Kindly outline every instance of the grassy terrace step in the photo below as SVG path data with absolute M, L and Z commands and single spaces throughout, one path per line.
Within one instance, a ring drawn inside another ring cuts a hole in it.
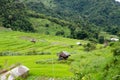
M 84 45 L 87 41 L 76 40 L 64 38 L 55 36 L 46 35 L 42 35 L 34 33 L 26 33 L 22 32 L 10 31 L 0 31 L 0 45 L 1 43 L 0 48 L 1 46 L 0 51 L 0 52 L 9 51 L 24 53 L 25 53 L 29 52 L 33 50 L 39 52 L 46 52 L 46 51 L 51 53 L 54 54 L 58 52 L 63 50 L 67 50 L 71 52 L 76 51 L 78 51 L 79 47 L 81 50 L 82 48 L 81 46 L 76 47 L 77 46 L 76 43 L 77 42 L 79 41 L 83 43 Z M 36 43 L 35 44 L 31 42 L 32 39 L 36 39 Z M 71 45 L 75 47 L 72 48 L 71 49 Z
M 4 65 L 4 68 L 8 67 L 13 64 L 17 63 L 21 63 L 25 65 L 29 68 L 30 68 L 30 75 L 35 76 L 41 76 L 54 77 L 52 76 L 59 77 L 64 77 L 73 76 L 73 75 L 70 71 L 70 66 L 66 64 L 60 64 L 58 63 L 52 64 L 52 61 L 51 64 L 44 63 L 40 64 L 36 64 L 36 61 L 40 60 L 41 61 L 54 58 L 53 62 L 56 61 L 57 61 L 57 60 L 56 56 L 52 55 L 40 55 L 42 56 L 38 55 L 40 56 L 12 56 L 0 57 L 0 65 Z M 7 62 L 5 65 L 6 60 Z
M 77 49 L 81 48 L 79 49 L 83 48 L 81 46 L 77 46 L 76 43 L 77 42 L 79 41 L 83 43 L 85 43 L 88 41 L 84 41 L 78 40 L 70 39 L 54 36 L 40 34 L 34 33 L 27 33 L 14 31 L 10 31 L 6 29 L 1 29 L 0 32 L 0 55 L 3 51 L 4 53 L 9 52 L 17 52 L 23 54 L 25 54 L 31 52 L 31 53 L 35 51 L 36 52 L 45 52 L 53 54 L 51 55 L 39 55 L 33 56 L 35 55 L 27 56 L 1 56 L 0 59 L 0 65 L 2 65 L 4 69 L 5 68 L 6 68 L 13 64 L 17 63 L 21 63 L 25 65 L 29 68 L 30 68 L 30 77 L 33 76 L 38 76 L 55 77 L 62 77 L 60 78 L 67 77 L 72 77 L 73 75 L 72 71 L 71 73 L 70 65 L 66 63 L 63 64 L 58 62 L 58 56 L 55 54 L 57 53 L 64 50 L 66 51 L 70 51 L 68 52 L 72 53 L 80 51 Z M 34 39 L 32 38 L 36 39 L 36 43 L 35 44 L 31 42 L 31 39 Z M 53 58 L 55 59 L 52 61 L 50 60 L 48 64 L 47 62 L 46 64 L 47 60 L 52 59 Z M 36 64 L 36 61 L 42 61 L 42 63 L 38 64 Z M 74 47 L 72 48 L 69 46 L 73 45 Z M 6 60 L 8 62 L 5 64 Z M 53 66 L 52 63 L 53 62 L 54 62 Z M 43 60 L 46 60 L 44 61 Z
M 30 74 L 28 78 L 28 80 L 35 80 L 36 78 L 42 80 L 47 80 L 50 78 L 56 77 L 54 78 L 57 80 L 72 80 L 70 79 L 65 79 L 68 78 L 75 77 L 75 74 L 83 74 L 78 76 L 79 77 L 87 79 L 89 77 L 93 80 L 101 80 L 104 78 L 105 78 L 105 80 L 111 80 L 113 76 L 119 75 L 118 74 L 118 64 L 117 64 L 114 69 L 114 66 L 112 66 L 114 58 L 112 53 L 111 51 L 112 47 L 110 47 L 102 48 L 102 45 L 98 44 L 97 47 L 97 49 L 89 52 L 84 51 L 84 48 L 85 47 L 76 45 L 76 42 L 80 42 L 83 44 L 89 43 L 88 42 L 88 41 L 72 39 L 55 36 L 39 34 L 35 33 L 27 33 L 15 31 L 10 31 L 5 29 L 1 29 L 0 27 L 0 54 L 6 54 L 11 53 L 14 55 L 17 53 L 19 53 L 23 54 L 23 55 L 10 56 L 0 56 L 0 68 L 6 68 L 13 64 L 19 63 L 23 64 L 29 68 L 30 68 Z M 58 61 L 58 58 L 57 53 L 61 51 L 67 51 L 71 53 L 71 55 L 69 59 L 65 61 Z M 34 38 L 36 41 L 36 43 L 32 43 L 30 40 Z M 36 53 L 39 53 L 43 55 L 33 55 Z M 106 78 L 104 76 L 104 73 L 106 76 L 108 72 L 108 75 L 110 75 Z M 34 54 L 28 55 L 24 55 L 24 54 L 28 54 L 29 53 L 34 53 Z M 106 68 L 111 69 L 106 73 L 105 71 L 108 70 Z M 74 79 L 74 80 L 78 80 L 79 79 Z M 111 67 L 106 67 L 109 66 Z M 111 73 L 112 71 L 112 75 Z

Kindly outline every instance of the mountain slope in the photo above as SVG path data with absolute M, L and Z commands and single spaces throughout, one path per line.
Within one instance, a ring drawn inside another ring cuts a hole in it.
M 24 64 L 26 66 L 30 69 L 30 74 L 26 80 L 35 80 L 40 78 L 40 80 L 49 80 L 47 79 L 41 79 L 42 77 L 49 78 L 61 78 L 55 80 L 77 80 L 88 79 L 88 78 L 91 80 L 100 80 L 104 79 L 105 80 L 109 80 L 113 79 L 114 80 L 118 80 L 120 79 L 119 75 L 120 71 L 120 56 L 119 51 L 120 53 L 120 47 L 119 49 L 120 42 L 116 42 L 111 44 L 112 45 L 105 48 L 102 48 L 102 45 L 97 45 L 95 50 L 87 52 L 85 50 L 83 45 L 79 46 L 75 43 L 77 42 L 81 42 L 84 45 L 90 42 L 83 40 L 78 40 L 65 38 L 47 35 L 42 35 L 35 33 L 27 33 L 15 31 L 11 31 L 0 27 L 0 70 L 3 69 L 9 69 L 9 66 L 13 64 L 20 63 Z M 66 60 L 58 61 L 58 58 L 57 53 L 61 51 L 68 51 L 71 55 L 68 60 Z M 31 40 L 34 39 L 36 40 L 36 43 L 32 43 Z M 114 56 L 111 50 L 113 50 L 113 48 L 115 48 L 115 50 Z M 114 47 L 119 47 L 117 48 Z M 23 80 L 25 79 L 20 79 Z M 54 67 L 54 71 L 53 69 Z
M 49 0 L 51 1 L 47 0 L 46 1 L 40 0 L 36 0 L 34 1 L 30 0 L 26 0 L 27 2 L 25 3 L 29 6 L 28 7 L 37 12 L 43 13 L 47 15 L 49 15 L 60 18 L 64 19 L 63 18 L 68 20 L 71 21 L 81 22 L 81 20 L 88 21 L 91 23 L 93 23 L 97 25 L 98 26 L 118 26 L 120 25 L 119 20 L 120 22 L 120 4 L 116 2 L 113 0 L 98 0 L 100 1 L 96 0 Z

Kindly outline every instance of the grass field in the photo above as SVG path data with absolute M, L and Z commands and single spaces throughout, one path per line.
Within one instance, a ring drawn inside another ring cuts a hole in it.
M 82 42 L 80 43 L 85 44 L 88 42 L 86 41 L 78 40 L 63 38 L 64 37 L 59 37 L 47 35 L 42 34 L 44 35 L 29 33 L 18 32 L 10 31 L 0 31 L 0 45 L 1 43 L 0 48 L 1 46 L 0 51 L 0 52 L 7 51 L 18 52 L 22 53 L 26 53 L 31 51 L 44 52 L 50 52 L 51 54 L 55 54 L 59 52 L 60 51 L 65 51 L 63 50 L 67 51 L 72 52 L 70 53 L 81 51 L 79 50 L 84 48 L 82 46 L 78 46 L 77 47 L 76 42 Z M 35 44 L 30 41 L 33 39 L 37 40 L 36 41 L 36 43 Z M 73 46 L 72 48 L 70 47 Z
M 19 32 L 6 30 L 2 28 L 1 27 L 0 34 L 0 52 L 4 52 L 19 53 L 24 54 L 32 52 L 38 52 L 38 53 L 42 52 L 47 53 L 51 53 L 47 55 L 25 56 L 4 56 L 0 57 L 0 65 L 4 66 L 3 68 L 7 67 L 13 64 L 20 63 L 21 63 L 29 67 L 30 69 L 30 75 L 34 76 L 38 76 L 57 77 L 68 77 L 73 76 L 73 74 L 70 70 L 70 65 L 66 64 L 56 63 L 52 64 L 52 62 L 54 62 L 58 61 L 58 57 L 56 53 L 57 53 L 61 51 L 67 51 L 71 53 L 77 53 L 79 50 L 79 48 L 82 49 L 81 45 L 80 48 L 78 45 L 78 49 L 76 43 L 76 42 L 80 41 L 80 42 L 84 43 L 87 41 L 82 41 L 78 40 L 68 39 L 60 37 L 45 35 L 36 34 L 30 33 Z M 48 62 L 46 61 L 50 60 L 49 63 L 44 63 L 36 64 L 36 61 L 44 61 Z M 35 44 L 31 42 L 31 39 L 35 38 L 37 42 Z M 72 48 L 69 46 L 73 45 L 74 47 Z M 5 66 L 5 61 L 7 61 L 7 63 Z M 51 60 L 52 59 L 54 60 Z
M 8 67 L 13 64 L 17 63 L 21 63 L 25 65 L 29 68 L 30 68 L 30 75 L 35 76 L 40 76 L 55 77 L 64 77 L 73 76 L 73 75 L 70 71 L 70 66 L 66 64 L 62 64 L 56 63 L 52 64 L 52 61 L 53 63 L 56 59 L 57 62 L 56 56 L 52 55 L 40 55 L 38 56 L 12 56 L 0 57 L 0 65 L 4 65 L 4 69 L 6 67 Z M 43 61 L 48 62 L 46 61 L 50 60 L 50 63 L 46 63 L 36 64 L 36 61 Z M 54 59 L 53 61 L 51 60 L 49 59 Z M 7 63 L 4 62 L 8 61 L 7 62 Z
M 72 39 L 54 36 L 40 34 L 34 33 L 27 33 L 15 31 L 13 31 L 6 29 L 0 27 L 0 54 L 9 54 L 11 55 L 4 56 L 0 56 L 0 64 L 1 68 L 7 68 L 11 65 L 18 63 L 20 63 L 30 68 L 30 74 L 27 80 L 48 80 L 48 78 L 56 78 L 56 80 L 80 80 L 80 79 L 85 80 L 103 80 L 101 79 L 108 80 L 116 80 L 116 76 L 119 75 L 119 62 L 115 64 L 113 64 L 114 57 L 111 51 L 112 47 L 109 46 L 105 48 L 102 47 L 103 45 L 98 44 L 96 49 L 92 51 L 88 52 L 84 51 L 84 48 L 85 47 L 76 45 L 76 42 L 81 42 L 84 46 L 84 44 L 88 43 L 88 41 Z M 61 51 L 66 51 L 70 53 L 71 55 L 69 59 L 65 61 L 58 61 L 58 58 L 57 53 Z M 18 54 L 19 53 L 23 55 L 10 56 L 12 55 L 10 53 L 14 54 Z M 31 40 L 34 39 L 36 40 L 36 43 L 32 43 Z M 41 56 L 39 53 L 42 53 Z M 27 54 L 30 53 L 30 55 Z M 38 54 L 40 55 L 36 55 L 36 54 Z

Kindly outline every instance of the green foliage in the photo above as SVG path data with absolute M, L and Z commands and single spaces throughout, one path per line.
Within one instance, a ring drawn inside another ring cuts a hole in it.
M 110 46 L 114 46 L 114 44 L 116 43 L 112 42 L 108 45 Z
M 113 55 L 116 56 L 120 56 L 120 47 L 116 47 L 118 48 L 113 49 Z
M 74 57 L 75 61 L 71 64 L 72 66 L 72 71 L 74 72 L 75 76 L 73 77 L 76 77 L 72 80 L 85 80 L 83 79 L 88 80 L 103 80 L 101 79 L 108 80 L 119 80 L 120 76 L 119 78 L 119 74 L 120 70 L 119 72 L 120 66 L 119 68 L 120 63 L 119 65 L 120 61 L 120 59 L 118 56 L 117 61 L 114 57 L 111 52 L 111 48 L 106 49 L 98 50 L 97 50 L 90 52 L 78 54 L 77 53 L 75 57 L 75 54 Z
M 16 1 L 8 0 L 8 2 L 2 1 L 5 2 L 4 5 L 1 10 L 3 10 L 2 12 L 3 21 L 3 26 L 7 28 L 10 28 L 14 30 L 25 31 L 35 31 L 44 34 L 54 35 L 58 35 L 66 37 L 74 38 L 79 39 L 97 38 L 98 35 L 96 34 L 97 30 L 98 29 L 94 29 L 95 25 L 92 25 L 86 22 L 84 23 L 77 22 L 77 24 L 68 20 L 63 19 L 65 18 L 61 18 L 55 17 L 57 18 L 50 17 L 55 14 L 52 14 L 52 10 L 49 10 L 47 6 L 46 8 L 45 5 L 47 2 L 51 2 L 52 5 L 54 1 L 50 0 L 52 1 L 25 1 L 24 3 L 21 1 Z M 32 10 L 33 8 L 36 12 L 27 9 L 26 6 L 27 4 L 27 7 L 31 7 L 31 5 L 33 5 Z M 48 16 L 42 14 L 36 13 L 37 12 L 39 12 L 39 11 L 44 12 L 42 13 L 47 13 L 49 12 Z M 6 10 L 5 12 L 4 10 L 5 8 Z M 24 4 L 25 2 L 26 4 L 26 5 Z M 40 10 L 38 11 L 36 10 Z M 40 5 L 37 5 L 38 4 Z M 39 7 L 36 7 L 37 6 Z M 49 15 L 50 14 L 52 15 Z M 80 26 L 81 25 L 83 26 Z
M 83 39 L 88 38 L 88 32 L 87 32 L 83 30 L 81 31 L 77 31 L 76 34 L 76 38 L 79 39 Z
M 96 48 L 96 44 L 94 43 L 86 43 L 88 44 L 84 45 L 84 50 L 87 51 L 95 50 Z
M 56 34 L 56 36 L 63 35 L 64 35 L 65 32 L 63 30 L 61 31 L 56 32 L 55 36 Z
M 104 36 L 100 36 L 99 39 L 99 43 L 102 44 L 104 43 Z
M 80 23 L 82 25 L 87 22 L 92 23 L 98 26 L 103 26 L 103 27 L 107 26 L 107 29 L 105 28 L 106 30 L 110 29 L 112 29 L 113 26 L 117 26 L 115 27 L 119 28 L 120 22 L 119 24 L 120 18 L 119 19 L 120 15 L 120 8 L 119 3 L 118 3 L 113 0 L 105 0 L 107 1 L 102 0 L 98 1 L 94 0 L 89 1 L 87 0 L 48 0 L 50 1 L 46 0 L 47 1 L 41 0 L 37 0 L 33 1 L 29 0 L 23 0 L 27 5 L 29 8 L 37 12 L 46 14 L 47 15 L 48 15 L 62 19 L 63 19 L 77 23 Z
M 44 79 L 50 79 L 51 77 L 55 77 L 55 79 L 66 80 L 78 80 L 82 79 L 99 80 L 105 79 L 103 80 L 109 80 L 113 79 L 114 80 L 119 79 L 119 72 L 120 60 L 119 56 L 113 56 L 113 53 L 110 51 L 116 46 L 118 46 L 119 48 L 120 43 L 118 42 L 116 42 L 110 47 L 105 48 L 101 49 L 97 48 L 97 47 L 101 47 L 103 45 L 96 45 L 87 41 L 83 40 L 79 40 L 59 37 L 58 36 L 42 35 L 34 33 L 28 33 L 13 31 L 3 30 L 1 31 L 0 29 L 0 52 L 11 51 L 9 52 L 4 53 L 7 54 L 11 52 L 18 52 L 23 54 L 24 55 L 18 55 L 14 56 L 8 55 L 10 56 L 1 56 L 0 59 L 0 64 L 4 69 L 4 63 L 6 59 L 8 62 L 7 66 L 9 66 L 16 63 L 21 63 L 30 68 L 30 74 L 27 80 Z M 71 55 L 69 59 L 64 61 L 58 61 L 58 56 L 55 54 L 59 52 L 59 51 L 63 51 L 65 50 L 71 53 Z M 92 48 L 88 49 L 90 50 L 94 48 L 95 49 L 93 45 L 97 46 L 96 47 L 97 49 L 92 51 L 86 52 L 85 53 L 84 48 L 85 47 L 76 45 L 76 42 L 81 42 L 82 44 L 89 43 L 87 46 Z M 34 39 L 32 38 L 36 39 L 36 43 L 31 43 L 31 41 L 29 40 Z M 41 52 L 43 52 L 43 54 L 44 55 L 35 55 Z M 33 54 L 31 55 L 26 55 L 24 54 L 28 53 Z M 45 55 L 44 54 L 47 54 L 48 52 L 52 53 L 48 55 Z M 73 45 L 72 47 L 70 46 Z
M 119 34 L 120 28 L 116 26 L 112 26 L 112 28 L 108 27 L 107 26 L 106 31 L 110 33 L 110 34 L 117 35 Z
M 33 33 L 34 29 L 32 26 L 32 25 L 28 20 L 26 14 L 26 8 L 24 4 L 18 1 L 14 0 L 1 0 L 0 3 L 1 3 L 0 8 L 1 8 L 0 11 L 1 17 L 3 17 L 3 21 L 1 22 L 3 22 L 3 26 L 7 28 L 10 28 L 14 30 L 25 31 L 32 31 Z
M 30 18 L 30 22 L 31 22 L 36 31 L 37 32 L 41 34 L 53 35 L 57 35 L 58 36 L 59 35 L 65 37 L 69 36 L 71 31 L 70 30 L 66 25 L 56 24 L 58 23 L 53 22 L 47 18 L 47 15 L 46 18 Z M 59 20 L 58 20 L 59 22 L 61 21 Z M 51 19 L 52 19 L 52 18 L 51 17 Z M 54 19 L 54 18 L 53 17 L 53 19 Z

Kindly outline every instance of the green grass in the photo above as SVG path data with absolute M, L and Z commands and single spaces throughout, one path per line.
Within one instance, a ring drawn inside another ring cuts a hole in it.
M 51 64 L 44 63 L 42 64 L 36 64 L 36 61 L 41 60 L 41 61 L 54 58 L 53 62 L 56 61 L 57 61 L 57 59 L 55 55 L 40 55 L 38 56 L 8 56 L 0 57 L 0 65 L 4 65 L 4 67 L 8 67 L 13 64 L 17 63 L 21 63 L 28 67 L 29 69 L 30 67 L 30 75 L 35 76 L 40 76 L 55 77 L 64 77 L 73 76 L 73 75 L 70 71 L 70 66 L 66 64 L 59 64 L 55 63 L 57 64 L 52 64 L 52 61 Z M 8 63 L 5 63 L 6 62 Z
M 107 80 L 113 80 L 120 79 L 120 77 L 118 77 L 114 79 L 112 79 L 116 76 L 120 75 L 119 72 L 120 67 L 118 67 L 120 62 L 120 60 L 118 59 L 120 59 L 118 55 L 118 58 L 117 63 L 114 63 L 115 56 L 114 58 L 113 54 L 111 50 L 111 47 L 106 47 L 108 48 L 104 48 L 97 50 L 96 50 L 89 52 L 83 52 L 80 54 L 73 55 L 72 57 L 75 61 L 70 65 L 72 65 L 71 68 L 73 73 L 75 73 L 77 78 L 75 78 L 75 80 L 78 80 L 79 77 L 79 79 L 88 80 L 104 80 L 102 79 Z M 80 75 L 77 75 L 78 74 Z
M 80 40 L 65 38 L 56 36 L 40 34 L 36 33 L 27 33 L 15 31 L 11 31 L 4 28 L 0 28 L 0 51 L 1 53 L 4 52 L 6 53 L 8 51 L 12 53 L 18 52 L 22 54 L 37 52 L 38 53 L 42 52 L 46 53 L 50 53 L 51 54 L 41 55 L 35 55 L 27 56 L 29 55 L 15 56 L 0 56 L 0 68 L 2 65 L 2 68 L 6 68 L 13 64 L 19 63 L 23 64 L 29 68 L 30 68 L 30 75 L 27 80 L 31 80 L 36 78 L 36 77 L 41 79 L 42 78 L 48 78 L 52 77 L 59 78 L 62 80 L 72 80 L 69 78 L 73 76 L 74 80 L 84 79 L 82 80 L 103 80 L 101 79 L 107 80 L 111 80 L 118 75 L 119 71 L 119 60 L 114 66 L 113 60 L 115 59 L 114 58 L 111 51 L 112 47 L 109 46 L 105 48 L 102 48 L 103 45 L 98 44 L 97 47 L 97 49 L 89 52 L 84 51 L 84 48 L 85 47 L 76 45 L 76 42 L 80 42 L 83 44 L 85 44 L 89 42 L 89 41 Z M 63 62 L 58 61 L 58 58 L 57 53 L 61 51 L 67 51 L 71 54 L 70 58 L 66 61 L 61 61 Z M 30 41 L 30 40 L 34 38 L 37 42 L 35 44 Z M 113 48 L 115 47 L 114 45 Z
M 33 26 L 37 31 L 38 33 L 45 34 L 55 35 L 58 31 L 64 31 L 64 36 L 66 37 L 70 35 L 70 29 L 66 26 L 64 26 L 64 27 L 60 25 L 50 21 L 51 20 L 46 19 L 36 18 L 30 18 L 31 23 L 35 26 Z M 45 26 L 48 25 L 47 27 Z
M 70 70 L 70 65 L 66 63 L 66 64 L 59 63 L 49 64 L 48 63 L 36 64 L 36 61 L 42 60 L 46 60 L 54 58 L 54 62 L 57 62 L 58 56 L 55 54 L 57 53 L 64 50 L 69 52 L 72 53 L 80 51 L 77 49 L 82 48 L 81 46 L 77 46 L 79 47 L 77 48 L 76 42 L 81 41 L 83 43 L 87 42 L 86 41 L 76 40 L 64 38 L 55 36 L 45 35 L 34 33 L 27 33 L 14 31 L 10 31 L 6 29 L 7 30 L 0 30 L 0 52 L 7 52 L 5 51 L 18 52 L 24 54 L 35 51 L 38 52 L 49 52 L 53 55 L 47 55 L 29 56 L 1 56 L 0 59 L 0 65 L 4 66 L 4 68 L 16 63 L 21 63 L 25 65 L 30 68 L 30 75 L 35 76 L 39 76 L 56 77 L 66 77 L 73 76 L 73 74 Z M 30 41 L 32 38 L 36 39 L 37 42 L 35 44 Z M 5 66 L 4 64 L 6 60 L 7 62 L 7 64 Z M 69 46 L 74 45 L 74 47 L 72 48 Z
M 1 46 L 0 51 L 0 52 L 7 51 L 18 52 L 22 53 L 26 53 L 31 51 L 44 52 L 51 52 L 49 53 L 54 54 L 60 51 L 66 50 L 72 53 L 74 52 L 78 52 L 79 50 L 77 49 L 82 49 L 82 46 L 78 46 L 77 48 L 76 42 L 80 41 L 80 43 L 81 41 L 84 45 L 87 41 L 76 40 L 64 38 L 55 36 L 54 37 L 49 35 L 46 35 L 42 34 L 44 35 L 30 33 L 26 33 L 13 31 L 0 31 L 0 45 L 1 43 L 0 48 Z M 33 38 L 36 39 L 37 42 L 34 44 L 35 43 L 31 43 L 31 41 Z M 74 47 L 72 48 L 69 46 L 73 45 Z

